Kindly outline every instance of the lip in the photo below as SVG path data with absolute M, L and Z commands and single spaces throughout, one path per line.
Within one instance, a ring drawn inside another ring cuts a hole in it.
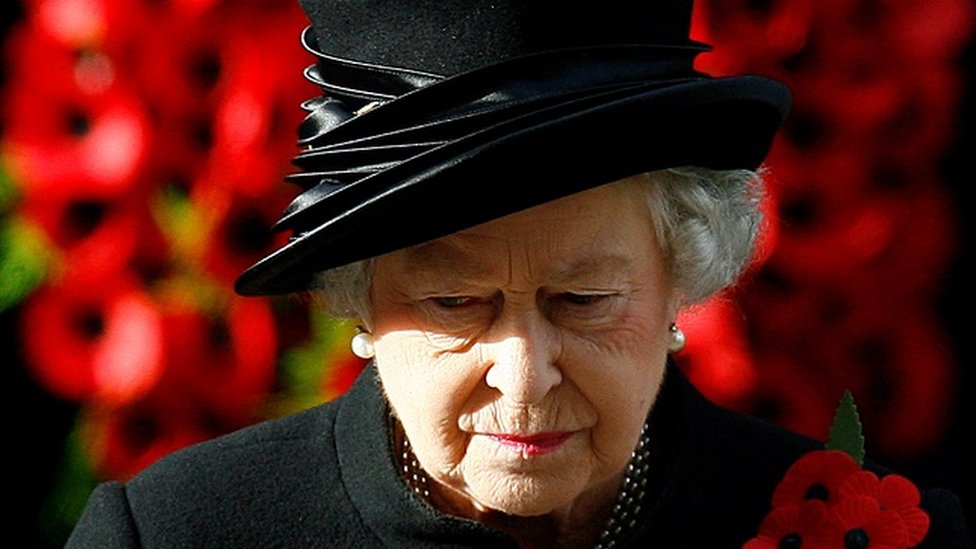
M 558 432 L 541 433 L 530 435 L 504 434 L 489 434 L 488 437 L 505 447 L 517 451 L 524 456 L 535 456 L 547 454 L 555 451 L 561 448 L 565 443 L 575 432 L 570 431 Z

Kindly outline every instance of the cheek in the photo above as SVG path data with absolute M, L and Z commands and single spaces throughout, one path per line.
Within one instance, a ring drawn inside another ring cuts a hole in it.
M 392 408 L 403 426 L 417 456 L 429 471 L 453 469 L 464 454 L 467 439 L 458 426 L 460 414 L 480 380 L 477 367 L 464 357 L 441 352 L 423 332 L 401 332 L 387 333 L 375 340 L 376 355 L 375 360 L 382 384 Z
M 670 320 L 664 310 L 636 303 L 629 307 L 611 323 L 596 330 L 576 332 L 564 331 L 565 346 L 563 360 L 589 369 L 588 380 L 598 380 L 598 384 L 628 384 L 633 376 L 641 377 L 664 363 L 670 338 L 669 333 Z
M 608 463 L 617 464 L 626 462 L 636 442 L 647 414 L 655 399 L 664 374 L 667 352 L 669 322 L 664 314 L 650 307 L 635 307 L 613 326 L 584 338 L 578 336 L 568 337 L 563 359 L 570 378 L 598 414 L 598 421 L 592 435 L 593 451 Z

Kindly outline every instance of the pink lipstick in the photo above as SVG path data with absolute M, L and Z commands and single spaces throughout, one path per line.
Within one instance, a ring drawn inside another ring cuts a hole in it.
M 524 456 L 535 456 L 550 453 L 560 448 L 574 433 L 570 431 L 568 432 L 562 432 L 542 433 L 531 435 L 497 434 L 488 435 L 489 437 L 504 446 L 517 451 Z

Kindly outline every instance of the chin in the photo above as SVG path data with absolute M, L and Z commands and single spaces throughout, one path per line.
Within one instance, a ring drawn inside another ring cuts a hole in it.
M 492 475 L 488 478 L 480 479 L 476 477 L 469 486 L 479 503 L 485 507 L 513 516 L 529 517 L 545 515 L 571 506 L 585 489 L 578 479 L 583 478 L 578 475 L 570 475 L 568 470 L 556 476 L 532 474 L 509 474 Z

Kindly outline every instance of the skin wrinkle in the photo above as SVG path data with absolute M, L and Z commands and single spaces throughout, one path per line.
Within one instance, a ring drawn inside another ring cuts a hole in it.
M 652 220 L 652 229 L 664 261 L 668 266 L 673 287 L 680 289 L 686 304 L 700 302 L 729 285 L 750 262 L 754 240 L 761 228 L 765 226 L 760 209 L 765 171 L 733 170 L 725 171 L 687 166 L 641 174 L 628 179 L 640 182 L 645 192 L 645 202 Z M 372 331 L 370 293 L 374 262 L 373 258 L 323 271 L 316 276 L 316 302 L 332 315 L 356 319 Z
M 670 326 L 678 305 L 645 202 L 647 194 L 637 180 L 625 180 L 550 203 L 422 245 L 375 258 L 371 295 L 376 363 L 385 392 L 420 463 L 431 477 L 432 503 L 443 511 L 493 524 L 530 546 L 537 540 L 591 544 L 614 499 L 625 466 L 663 376 Z M 486 434 L 524 435 L 557 432 L 569 434 L 556 451 L 535 455 L 499 442 Z

